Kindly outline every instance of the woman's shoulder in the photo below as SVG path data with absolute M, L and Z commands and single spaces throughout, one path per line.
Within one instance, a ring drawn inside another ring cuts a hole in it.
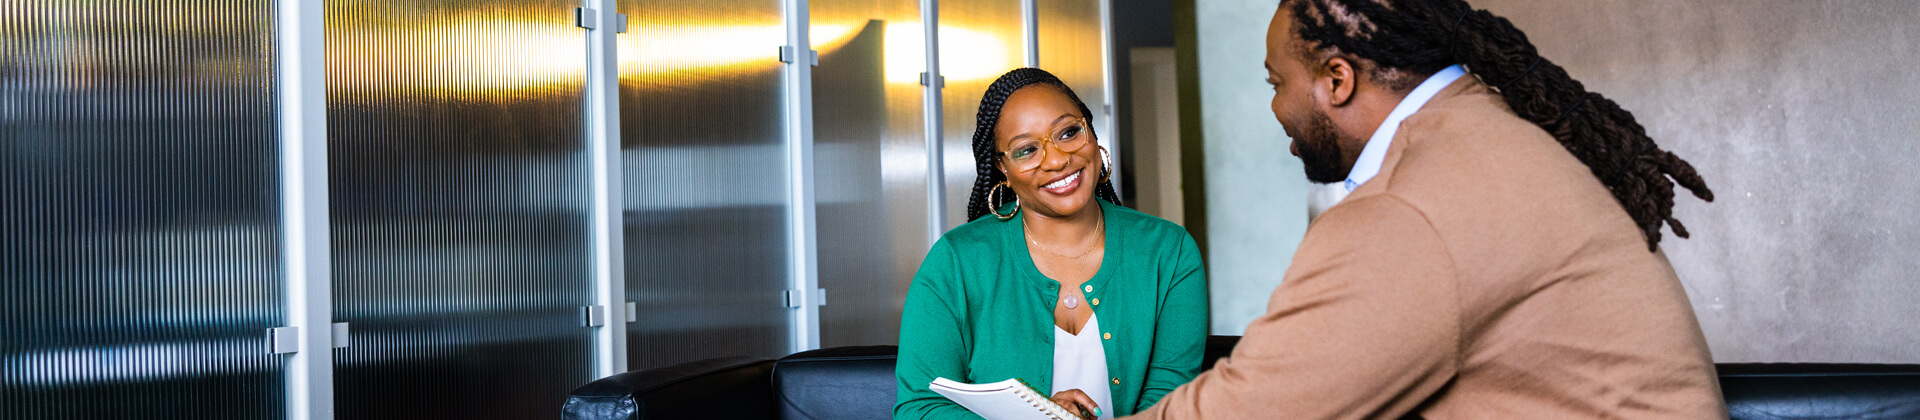
M 1008 229 L 1017 229 L 1016 221 L 1002 220 L 989 216 L 970 221 L 943 233 L 934 246 L 934 251 L 943 251 L 964 254 L 972 254 L 999 248 L 1004 241 Z
M 1102 201 L 1104 205 L 1103 209 L 1109 212 L 1108 223 L 1113 225 L 1112 233 L 1128 235 L 1130 239 L 1134 239 L 1157 244 L 1163 243 L 1174 244 L 1184 241 L 1192 241 L 1191 236 L 1184 227 L 1173 222 L 1126 207 Z

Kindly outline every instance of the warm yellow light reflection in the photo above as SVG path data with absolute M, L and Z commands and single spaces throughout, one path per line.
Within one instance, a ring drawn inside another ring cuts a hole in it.
M 330 28 L 328 35 L 328 70 L 333 89 L 366 89 L 395 88 L 436 92 L 513 92 L 554 85 L 577 85 L 583 82 L 586 63 L 585 44 L 579 29 L 569 25 L 488 17 L 474 17 L 437 27 L 391 28 Z
M 328 71 L 333 89 L 402 89 L 435 92 L 511 92 L 583 83 L 586 66 L 586 39 L 581 29 L 561 23 L 517 20 L 478 15 L 441 26 L 365 28 L 348 24 L 328 28 Z M 778 67 L 778 48 L 785 39 L 783 26 L 717 25 L 679 25 L 636 29 L 618 36 L 620 76 L 630 80 L 660 80 L 661 76 L 722 74 L 748 69 L 770 69 Z M 990 79 L 1013 67 L 1007 49 L 1013 42 L 990 33 L 945 26 L 941 30 L 943 55 L 942 72 L 950 82 Z M 886 23 L 883 76 L 889 84 L 916 84 L 925 67 L 923 32 L 919 22 Z M 845 46 L 862 26 L 823 23 L 811 27 L 815 48 L 825 55 Z
M 778 48 L 785 41 L 784 26 L 744 26 L 740 25 L 676 26 L 661 28 L 639 28 L 618 36 L 618 53 L 620 73 L 623 78 L 651 78 L 676 74 L 695 74 L 712 72 L 735 66 L 770 67 L 778 64 Z
M 739 66 L 777 66 L 777 49 L 785 38 L 782 26 L 762 26 L 717 25 L 713 26 L 679 26 L 672 29 L 623 34 L 619 40 L 622 78 L 648 78 L 674 74 L 699 74 L 725 70 Z M 943 72 L 949 80 L 973 80 L 994 78 L 1011 68 L 1007 47 L 1012 41 L 988 33 L 943 26 L 941 33 L 943 48 L 955 50 L 944 55 L 955 59 L 942 61 Z M 884 28 L 884 77 L 888 83 L 917 84 L 919 74 L 925 70 L 924 34 L 918 22 L 887 23 Z M 847 43 L 860 29 L 859 25 L 836 24 L 811 25 L 810 37 L 820 54 L 830 54 Z
M 940 65 L 942 73 L 949 82 L 991 79 L 1013 68 L 1008 59 L 1008 46 L 1013 41 L 989 33 L 942 25 L 939 32 L 942 53 Z M 919 83 L 919 74 L 925 70 L 925 39 L 922 26 L 919 22 L 889 23 L 886 28 L 885 63 L 884 73 L 887 83 Z

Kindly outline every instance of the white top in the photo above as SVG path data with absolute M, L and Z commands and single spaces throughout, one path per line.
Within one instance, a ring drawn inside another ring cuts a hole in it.
M 1421 108 L 1442 90 L 1467 73 L 1460 65 L 1452 65 L 1432 75 L 1420 84 L 1399 103 L 1373 134 L 1362 151 L 1344 184 L 1345 192 L 1351 192 L 1377 175 L 1383 164 L 1385 155 L 1401 123 Z
M 1344 200 L 1350 193 L 1342 183 L 1311 183 L 1307 199 L 1309 223 L 1310 223 L 1327 210 Z
M 1054 365 L 1052 387 L 1055 393 L 1070 389 L 1079 389 L 1090 397 L 1100 408 L 1102 412 L 1100 419 L 1112 419 L 1114 414 L 1111 395 L 1110 380 L 1097 315 L 1091 315 L 1078 335 L 1070 334 L 1056 325 L 1055 332 Z

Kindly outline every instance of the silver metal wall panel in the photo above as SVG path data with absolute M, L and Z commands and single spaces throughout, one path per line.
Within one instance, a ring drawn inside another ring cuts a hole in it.
M 0 0 L 0 233 L 0 407 L 0 419 L 154 418 L 159 419 L 270 419 L 283 417 L 284 357 L 267 353 L 263 332 L 284 322 L 279 255 L 277 165 L 273 118 L 272 3 L 264 0 L 179 2 L 51 2 Z
M 783 301 L 789 283 L 788 174 L 779 49 L 786 40 L 780 2 L 768 0 L 620 1 L 620 10 L 630 16 L 630 32 L 619 37 L 625 253 L 627 294 L 638 307 L 637 322 L 630 324 L 629 368 L 642 369 L 724 355 L 778 356 L 790 351 L 790 313 Z
M 898 340 L 900 314 L 907 286 L 926 252 L 927 171 L 922 88 L 917 79 L 924 66 L 925 51 L 917 0 L 813 0 L 809 2 L 813 45 L 822 58 L 814 74 L 815 151 L 820 284 L 831 297 L 821 311 L 822 347 L 857 345 L 894 345 Z
M 352 326 L 352 347 L 335 350 L 336 407 L 340 418 L 550 418 L 567 392 L 591 379 L 592 330 L 583 325 L 579 307 L 593 303 L 590 269 L 587 165 L 583 123 L 585 37 L 572 19 L 576 2 L 560 0 L 462 1 L 327 1 L 328 116 L 334 317 Z
M 943 163 L 946 174 L 947 225 L 949 229 L 965 222 L 966 208 L 977 173 L 972 147 L 972 138 L 981 99 L 987 87 L 1002 74 L 1024 66 L 1026 43 L 1024 39 L 1020 0 L 947 0 L 939 2 L 939 48 L 941 71 L 946 81 L 942 99 L 945 118 L 944 158 Z

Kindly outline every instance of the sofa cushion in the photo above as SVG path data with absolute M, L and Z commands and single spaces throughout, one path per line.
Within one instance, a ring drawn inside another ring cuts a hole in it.
M 862 346 L 821 349 L 792 354 L 775 362 L 772 373 L 773 389 L 780 418 L 790 420 L 884 420 L 892 418 L 892 409 L 897 397 L 895 373 L 896 346 Z
M 1735 420 L 1812 419 L 1920 419 L 1920 366 L 1907 365 L 1807 364 L 1719 364 L 1717 368 L 1731 418 Z
M 776 361 L 739 357 L 712 359 L 667 367 L 629 372 L 599 380 L 575 390 L 564 405 L 565 419 L 616 419 L 623 420 L 697 418 L 800 419 L 889 419 L 896 396 L 894 373 L 895 345 L 821 349 L 794 354 Z M 1732 419 L 1920 419 L 1920 365 L 1776 364 L 1718 364 L 1720 382 Z M 1229 355 L 1238 337 L 1209 336 L 1203 366 L 1210 368 L 1220 357 Z

